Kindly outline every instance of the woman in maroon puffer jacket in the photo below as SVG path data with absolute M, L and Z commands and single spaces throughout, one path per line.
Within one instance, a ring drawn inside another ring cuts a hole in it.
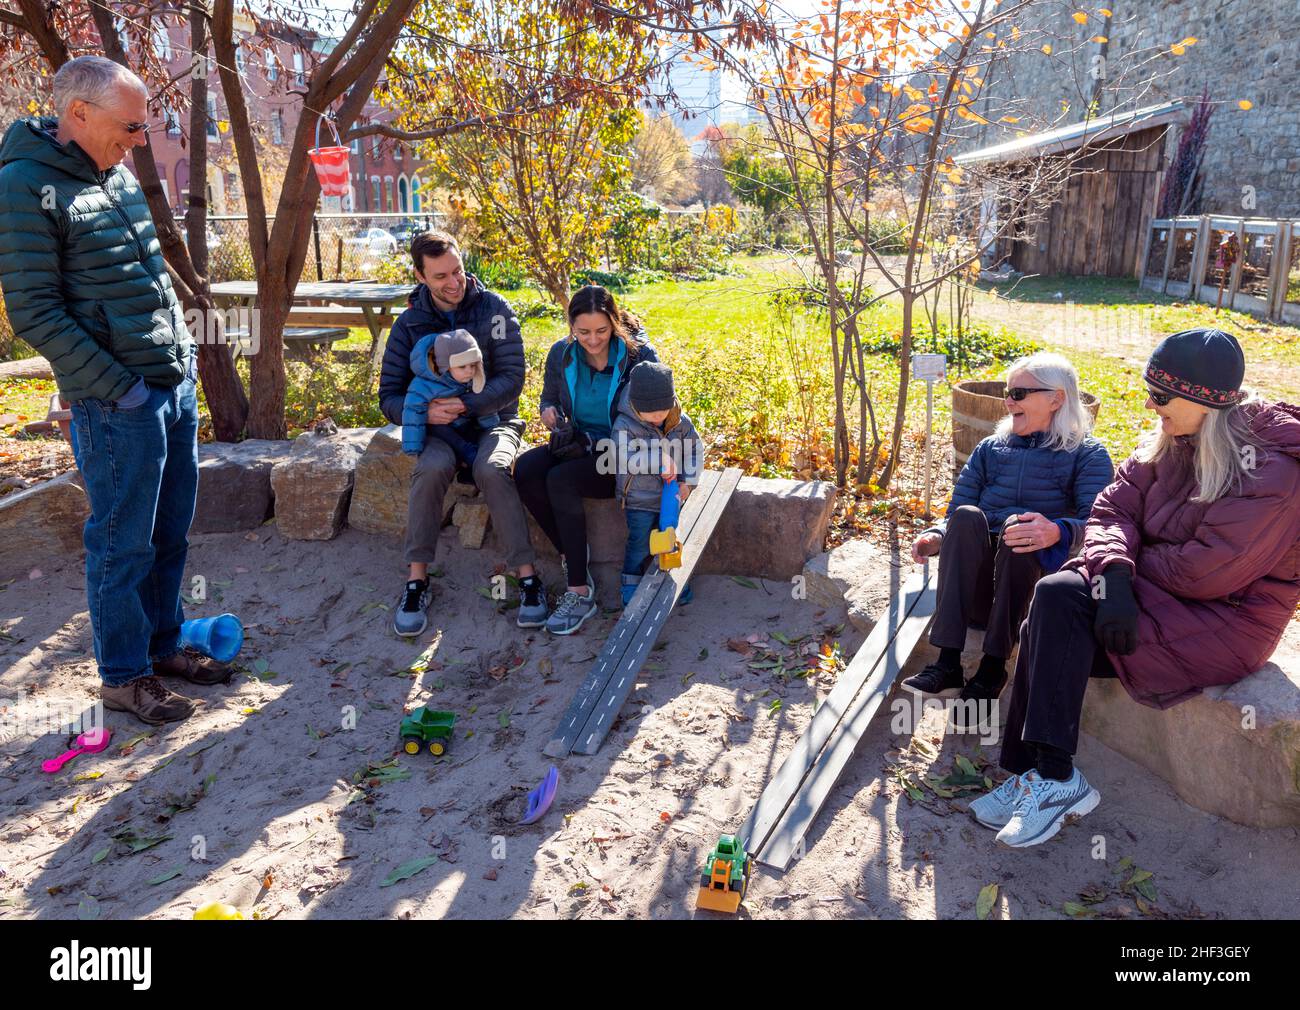
M 1055 835 L 1068 814 L 1083 815 L 1095 808 L 1101 797 L 1072 764 L 1088 677 L 1117 675 L 1134 701 L 1158 708 L 1170 707 L 1209 686 L 1234 683 L 1260 668 L 1274 650 L 1300 599 L 1300 406 L 1264 402 L 1240 389 L 1245 367 L 1241 348 L 1232 336 L 1213 329 L 1185 331 L 1165 338 L 1153 353 L 1143 376 L 1160 425 L 1118 469 L 1114 482 L 1098 495 L 1086 525 L 1081 555 L 1037 585 L 1020 641 L 1000 760 L 1013 777 L 970 805 L 975 820 L 998 831 L 998 842 L 1014 847 L 1038 844 Z

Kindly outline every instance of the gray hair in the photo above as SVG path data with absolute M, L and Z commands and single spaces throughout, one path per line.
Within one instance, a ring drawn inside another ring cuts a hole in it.
M 1064 392 L 1064 400 L 1060 408 L 1054 411 L 1044 446 L 1054 450 L 1073 451 L 1088 437 L 1092 429 L 1092 416 L 1081 400 L 1077 371 L 1068 359 L 1058 353 L 1038 352 L 1018 359 L 1011 364 L 1006 373 L 1005 381 L 1009 382 L 1011 376 L 1018 372 L 1029 373 L 1039 385 Z M 999 422 L 994 433 L 1003 438 L 1011 433 L 1012 420 L 1009 414 Z
M 96 55 L 87 55 L 72 59 L 59 68 L 53 79 L 53 99 L 57 115 L 61 117 L 65 115 L 73 101 L 78 100 L 107 105 L 107 100 L 119 85 L 129 85 L 147 94 L 146 86 L 134 73 L 112 60 Z
M 1226 495 L 1244 493 L 1246 480 L 1258 477 L 1253 471 L 1258 464 L 1257 453 L 1265 452 L 1262 447 L 1255 448 L 1255 439 L 1242 409 L 1244 405 L 1263 402 L 1258 394 L 1243 386 L 1244 398 L 1237 404 L 1223 408 L 1209 409 L 1194 440 L 1192 462 L 1198 490 L 1189 501 L 1205 504 L 1211 503 Z M 1154 463 L 1174 450 L 1176 437 L 1164 433 L 1158 419 L 1153 429 L 1136 449 L 1135 455 L 1140 462 Z

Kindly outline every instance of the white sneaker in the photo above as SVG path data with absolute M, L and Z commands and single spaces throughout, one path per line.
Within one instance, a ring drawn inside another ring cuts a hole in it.
M 999 832 L 996 839 L 998 843 L 1011 847 L 1025 847 L 1042 843 L 1057 834 L 1068 815 L 1083 816 L 1095 809 L 1100 801 L 1100 793 L 1089 784 L 1076 767 L 1070 779 L 1063 781 L 1044 779 L 1033 769 L 1020 778 L 1020 788 L 1015 808 L 1010 820 Z
M 968 809 L 973 818 L 980 824 L 996 831 L 1001 829 L 1011 820 L 1019 793 L 1020 775 L 1012 775 L 999 786 L 971 802 Z

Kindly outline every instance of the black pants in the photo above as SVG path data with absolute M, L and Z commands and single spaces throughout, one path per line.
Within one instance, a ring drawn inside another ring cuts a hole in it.
M 547 446 L 537 446 L 523 453 L 516 461 L 514 479 L 521 500 L 555 547 L 565 557 L 569 585 L 581 586 L 587 582 L 587 533 L 583 498 L 613 498 L 615 493 L 615 475 L 597 473 L 597 454 L 590 454 L 575 460 L 557 462 Z
M 949 520 L 940 554 L 935 616 L 929 636 L 931 644 L 938 648 L 964 649 L 968 627 L 981 624 L 986 628 L 983 650 L 986 655 L 1006 660 L 1011 654 L 1034 587 L 1042 573 L 1036 552 L 1016 553 L 996 534 L 991 534 L 984 513 L 976 506 L 960 506 Z
M 1037 745 L 1045 744 L 1073 755 L 1077 749 L 1080 718 L 1089 677 L 1116 677 L 1106 652 L 1093 637 L 1096 605 L 1085 577 L 1077 571 L 1064 571 L 1040 579 L 1035 589 L 1027 618 L 1021 628 L 1021 642 L 1004 723 L 1000 765 L 1013 773 L 1024 773 L 1037 765 Z

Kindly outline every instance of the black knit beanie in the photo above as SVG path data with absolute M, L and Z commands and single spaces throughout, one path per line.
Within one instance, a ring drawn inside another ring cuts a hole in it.
M 646 413 L 671 409 L 675 402 L 675 397 L 672 370 L 667 366 L 657 362 L 644 361 L 634 366 L 629 375 L 629 398 L 634 409 L 641 413 Z
M 1154 350 L 1148 362 L 1144 378 L 1148 384 L 1166 392 L 1212 408 L 1220 409 L 1237 404 L 1243 397 L 1240 388 L 1245 372 L 1244 355 L 1238 342 L 1232 335 L 1217 329 L 1203 328 L 1178 332 L 1163 339 Z

